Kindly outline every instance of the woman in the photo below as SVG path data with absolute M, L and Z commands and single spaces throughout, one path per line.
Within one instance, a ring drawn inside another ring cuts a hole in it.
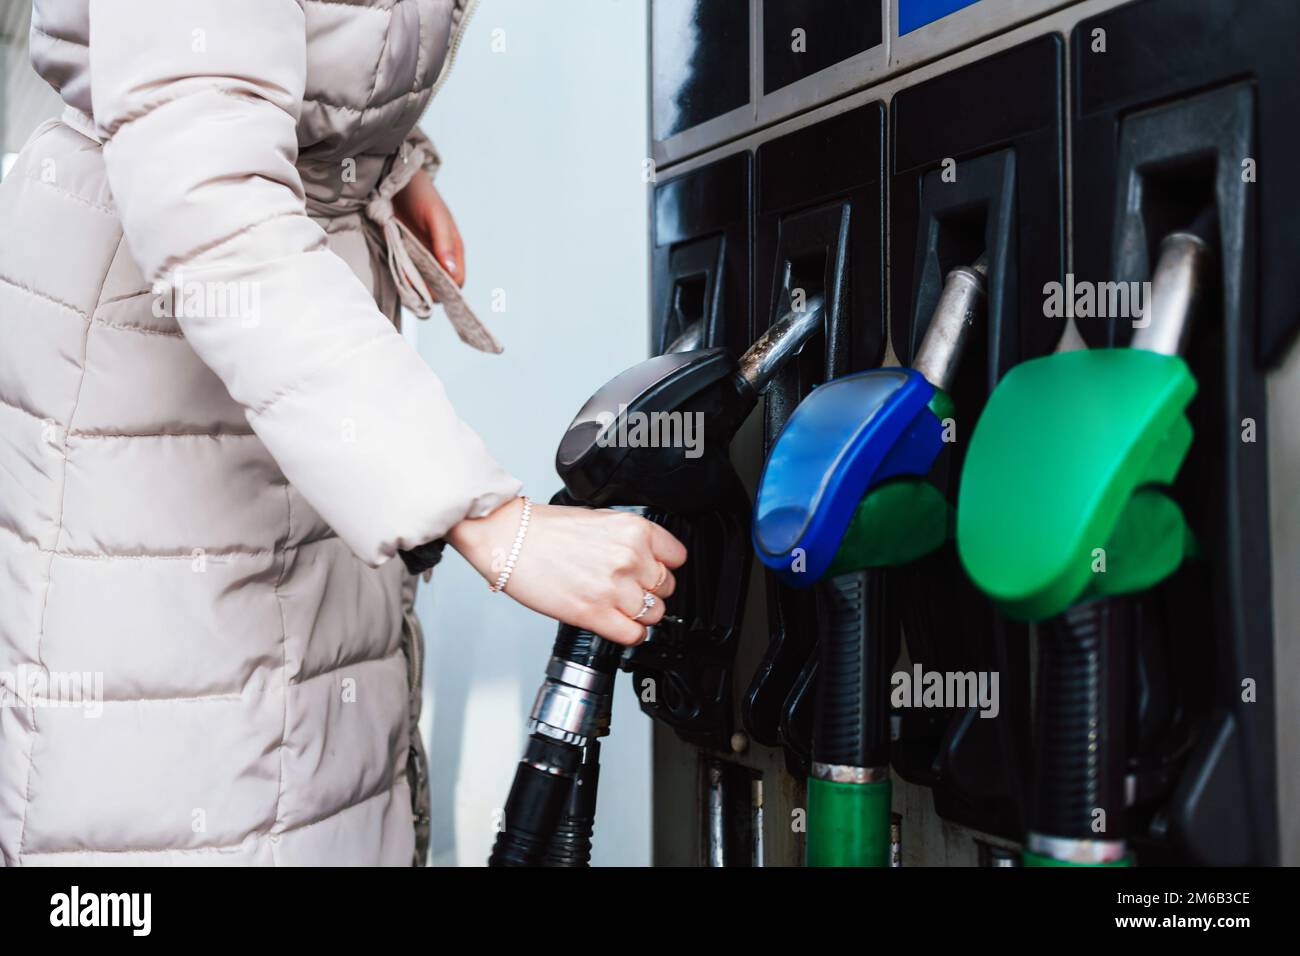
M 416 829 L 426 818 L 418 733 L 418 627 L 411 611 L 414 577 L 446 541 L 506 595 L 546 615 L 634 644 L 659 617 L 686 550 L 665 531 L 629 515 L 534 505 L 526 522 L 519 487 L 453 412 L 438 380 L 394 328 L 399 300 L 427 314 L 427 276 L 453 301 L 456 287 L 422 256 L 427 245 L 458 284 L 465 269 L 457 231 L 428 176 L 436 160 L 414 125 L 449 67 L 469 14 L 465 0 L 35 0 L 31 43 L 34 65 L 68 104 L 63 117 L 38 128 L 0 189 L 0 671 L 9 676 L 9 705 L 0 709 L 0 854 L 7 865 L 108 863 L 405 864 L 423 857 Z M 465 339 L 490 349 L 494 341 L 456 301 L 447 310 Z M 93 688 L 94 706 L 63 707 L 80 682 Z

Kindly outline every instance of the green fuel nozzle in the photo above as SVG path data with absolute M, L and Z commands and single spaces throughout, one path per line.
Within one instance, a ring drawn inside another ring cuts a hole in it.
M 1034 621 L 1053 617 L 1084 597 L 1136 592 L 1150 585 L 1153 565 L 1165 577 L 1175 556 L 1163 539 L 1170 513 L 1143 490 L 1172 484 L 1193 438 L 1184 410 L 1196 391 L 1196 383 L 1180 353 L 1203 295 L 1214 259 L 1212 240 L 1217 219 L 1206 212 L 1191 227 L 1165 237 L 1153 275 L 1150 305 L 1138 322 L 1132 347 L 1061 352 L 1026 361 L 1010 370 L 994 392 L 973 432 L 958 495 L 957 540 L 962 561 L 975 583 L 1012 618 Z M 1104 555 L 1107 579 L 1096 571 Z M 1122 547 L 1111 550 L 1112 535 Z
M 1128 683 L 1128 649 L 1135 623 L 1132 600 L 1173 573 L 1195 546 L 1181 510 L 1164 489 L 1174 482 L 1193 438 L 1185 410 L 1196 390 L 1196 381 L 1181 355 L 1212 275 L 1217 219 L 1212 208 L 1162 241 L 1152 275 L 1149 308 L 1137 318 L 1131 347 L 1062 352 L 1024 362 L 1011 370 L 995 390 L 973 432 L 960 483 L 956 520 L 959 556 L 972 580 L 1010 617 L 1039 623 L 1039 651 L 1034 788 L 1025 856 L 1026 865 L 1124 865 L 1127 860 L 1125 717 Z

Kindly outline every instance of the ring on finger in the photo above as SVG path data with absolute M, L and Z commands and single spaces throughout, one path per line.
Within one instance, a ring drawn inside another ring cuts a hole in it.
M 667 578 L 668 574 L 667 566 L 658 561 L 660 571 L 658 579 L 649 589 L 650 592 L 655 592 L 663 585 Z
M 654 595 L 646 590 L 643 594 L 643 600 L 641 609 L 630 619 L 634 621 L 638 621 L 650 610 L 658 603 Z

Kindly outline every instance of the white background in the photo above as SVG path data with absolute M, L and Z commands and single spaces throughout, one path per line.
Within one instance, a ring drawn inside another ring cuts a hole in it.
M 466 238 L 469 300 L 506 346 L 504 356 L 482 356 L 459 343 L 439 310 L 427 323 L 407 318 L 421 352 L 443 379 L 457 408 L 534 498 L 545 502 L 559 487 L 553 460 L 559 439 L 581 405 L 606 380 L 647 355 L 647 185 L 641 177 L 647 146 L 646 13 L 642 0 L 485 0 L 474 15 L 450 78 L 430 108 L 423 125 L 441 152 L 444 165 L 437 181 Z M 549 655 L 555 626 L 495 594 L 450 550 L 430 585 L 422 585 L 418 603 L 428 642 L 424 722 L 433 778 L 434 865 L 482 865 L 495 835 L 493 814 L 504 802 L 525 738 L 525 722 Z M 622 674 L 615 699 L 613 731 L 603 750 L 600 802 L 593 864 L 646 866 L 650 861 L 650 728 Z M 492 312 L 493 290 L 504 291 L 505 312 Z

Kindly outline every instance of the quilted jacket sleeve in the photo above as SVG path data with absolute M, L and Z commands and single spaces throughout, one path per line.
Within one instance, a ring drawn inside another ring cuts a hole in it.
M 149 282 L 221 283 L 244 294 L 224 298 L 257 305 L 243 314 L 196 314 L 188 308 L 177 318 L 190 344 L 246 411 L 248 420 L 287 477 L 358 556 L 372 565 L 440 536 L 465 516 L 482 516 L 518 492 L 519 483 L 501 468 L 450 405 L 440 381 L 381 313 L 346 263 L 327 248 L 324 233 L 305 213 L 295 130 L 305 83 L 306 41 L 303 11 L 295 0 L 90 0 L 91 91 L 96 125 L 103 139 L 108 178 L 131 251 Z

